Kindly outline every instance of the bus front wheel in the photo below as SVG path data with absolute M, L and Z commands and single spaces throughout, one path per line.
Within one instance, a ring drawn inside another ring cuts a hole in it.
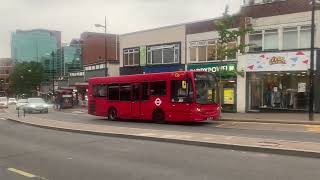
M 118 119 L 118 117 L 116 109 L 112 108 L 111 108 L 108 113 L 108 120 L 109 120 L 113 121 Z
M 163 111 L 159 109 L 158 109 L 154 111 L 152 115 L 152 118 L 154 122 L 162 124 L 165 123 L 165 115 Z

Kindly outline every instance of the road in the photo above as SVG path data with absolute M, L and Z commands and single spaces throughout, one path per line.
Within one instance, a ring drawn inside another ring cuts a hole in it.
M 42 117 L 57 120 L 63 121 L 83 123 L 105 125 L 121 127 L 140 128 L 150 129 L 165 130 L 203 133 L 233 136 L 238 136 L 259 138 L 278 139 L 298 141 L 303 141 L 320 142 L 320 127 L 314 131 L 310 131 L 310 129 L 308 126 L 300 125 L 288 125 L 274 124 L 252 123 L 243 123 L 221 122 L 208 122 L 193 124 L 157 124 L 148 122 L 128 121 L 109 121 L 104 118 L 95 117 L 87 114 L 76 111 L 70 111 L 69 113 L 63 112 L 51 112 L 48 114 L 28 114 L 25 116 Z M 12 113 L 16 113 L 14 109 L 10 107 L 9 111 Z
M 41 179 L 46 180 L 95 180 L 108 179 L 113 180 L 117 179 L 136 180 L 148 179 L 149 180 L 161 180 L 166 179 L 189 180 L 210 180 L 235 180 L 261 180 L 284 179 L 311 180 L 318 179 L 320 172 L 318 169 L 320 163 L 319 159 L 306 158 L 236 151 L 168 143 L 106 137 L 65 132 L 43 129 L 25 125 L 5 120 L 0 120 L 0 179 L 13 180 Z M 32 174 L 31 178 L 25 177 Z M 9 171 L 10 168 L 15 171 Z

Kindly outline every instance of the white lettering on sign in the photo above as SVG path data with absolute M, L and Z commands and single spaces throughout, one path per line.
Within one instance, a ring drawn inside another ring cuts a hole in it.
M 160 98 L 157 98 L 155 101 L 155 105 L 158 106 L 160 106 L 162 102 Z

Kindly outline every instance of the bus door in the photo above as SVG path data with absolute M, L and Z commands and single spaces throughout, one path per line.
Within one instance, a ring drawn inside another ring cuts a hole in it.
M 140 118 L 141 112 L 141 99 L 142 91 L 142 87 L 141 83 L 136 83 L 132 84 L 132 92 L 131 109 L 131 115 L 136 118 Z

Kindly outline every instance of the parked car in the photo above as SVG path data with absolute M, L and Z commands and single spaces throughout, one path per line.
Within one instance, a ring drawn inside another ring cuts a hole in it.
M 8 98 L 6 97 L 0 97 L 0 107 L 3 108 L 8 108 Z
M 19 109 L 23 109 L 23 107 L 27 104 L 28 100 L 26 99 L 19 99 L 16 104 L 16 109 L 18 110 Z
M 27 101 L 27 103 L 24 107 L 24 111 L 27 113 L 39 112 L 42 113 L 48 113 L 48 109 L 49 105 L 41 98 L 28 98 Z
M 16 104 L 17 102 L 15 98 L 9 98 L 8 100 L 8 104 L 11 105 L 12 104 Z

